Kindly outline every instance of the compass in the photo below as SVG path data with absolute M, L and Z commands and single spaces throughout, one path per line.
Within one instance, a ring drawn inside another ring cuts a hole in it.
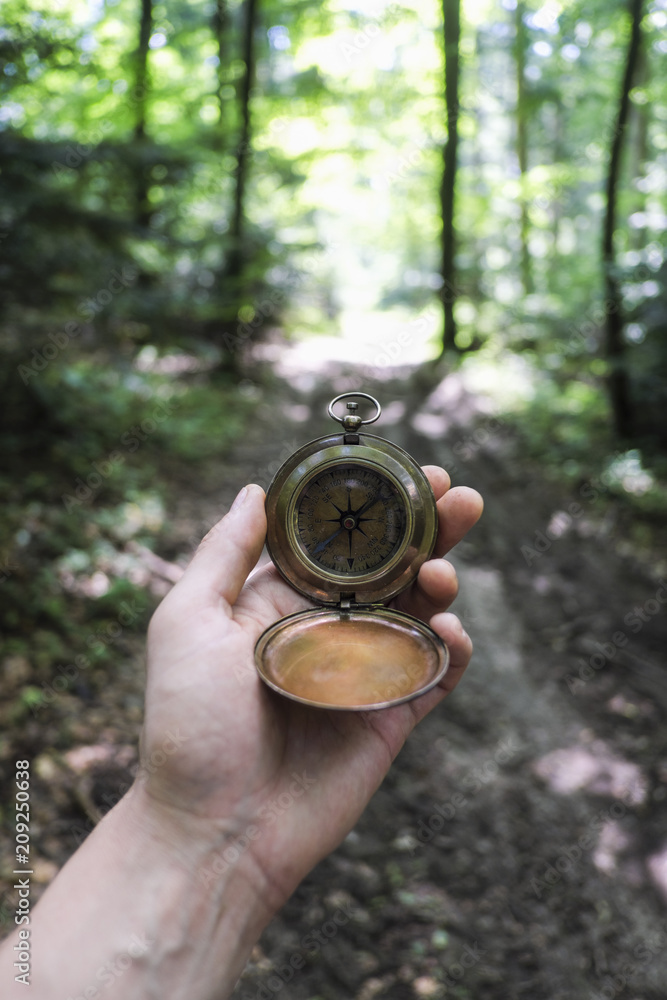
M 255 660 L 261 678 L 273 689 L 294 700 L 324 708 L 362 710 L 384 708 L 420 696 L 440 681 L 448 668 L 448 652 L 440 637 L 420 620 L 385 606 L 388 601 L 411 585 L 425 560 L 433 553 L 437 532 L 437 510 L 429 481 L 411 456 L 396 444 L 362 430 L 380 417 L 381 405 L 367 393 L 349 392 L 336 397 L 329 405 L 328 414 L 343 426 L 339 432 L 315 439 L 297 450 L 278 470 L 266 493 L 267 549 L 278 570 L 289 584 L 319 606 L 282 619 L 265 631 L 256 645 Z M 371 416 L 361 419 L 357 398 L 374 407 Z M 333 409 L 345 399 L 348 413 L 340 415 Z
M 327 470 L 305 486 L 296 502 L 298 538 L 304 553 L 326 570 L 353 574 L 366 573 L 385 565 L 401 544 L 405 520 L 403 500 L 398 489 L 390 480 L 369 466 L 350 464 Z

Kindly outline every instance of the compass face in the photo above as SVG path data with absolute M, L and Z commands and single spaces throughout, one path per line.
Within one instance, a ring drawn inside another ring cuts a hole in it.
M 406 522 L 404 501 L 398 488 L 391 480 L 375 470 L 365 466 L 350 463 L 337 465 L 322 472 L 309 481 L 297 499 L 295 511 L 297 538 L 306 557 L 317 566 L 333 573 L 352 576 L 377 570 L 386 565 L 401 547 L 404 539 Z

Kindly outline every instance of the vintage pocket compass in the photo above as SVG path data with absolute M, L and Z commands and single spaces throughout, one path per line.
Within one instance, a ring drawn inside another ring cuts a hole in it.
M 433 551 L 438 527 L 436 504 L 430 484 L 419 466 L 402 448 L 380 437 L 362 432 L 362 425 L 371 424 L 381 415 L 380 403 L 366 393 L 350 392 L 337 396 L 328 407 L 329 415 L 343 425 L 341 431 L 312 440 L 296 451 L 278 470 L 266 493 L 267 550 L 286 582 L 320 606 L 285 617 L 267 629 L 256 643 L 255 660 L 260 676 L 271 688 L 296 701 L 321 708 L 359 710 L 386 708 L 419 696 L 437 684 L 447 671 L 449 656 L 445 644 L 430 627 L 410 615 L 385 607 L 385 603 L 408 587 Z M 355 397 L 374 405 L 373 416 L 361 419 Z M 333 409 L 342 400 L 347 400 L 348 413 L 339 417 Z

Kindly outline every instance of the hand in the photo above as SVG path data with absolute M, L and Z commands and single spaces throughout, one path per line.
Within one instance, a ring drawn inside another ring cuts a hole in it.
M 40 1000 L 60 1000 L 64 996 L 99 996 L 101 982 L 108 1000 L 142 1000 L 149 995 L 178 1000 L 221 1000 L 229 995 L 263 927 L 305 874 L 342 839 L 356 821 L 414 725 L 457 685 L 471 655 L 471 643 L 452 614 L 445 613 L 457 590 L 455 570 L 439 557 L 424 564 L 412 588 L 394 602 L 399 608 L 429 621 L 450 647 L 451 666 L 440 686 L 415 701 L 381 711 L 343 712 L 309 708 L 279 696 L 262 684 L 254 669 L 253 646 L 263 630 L 279 618 L 310 606 L 308 601 L 287 585 L 271 565 L 247 577 L 260 555 L 266 532 L 263 491 L 254 485 L 241 492 L 231 511 L 205 538 L 182 579 L 158 608 L 149 628 L 149 664 L 141 772 L 132 788 L 103 819 L 63 868 L 31 914 L 29 929 L 21 928 L 0 947 L 0 981 L 9 1000 L 23 995 L 24 985 L 16 980 L 15 953 L 34 956 L 30 985 Z M 442 469 L 427 468 L 440 511 L 436 558 L 450 549 L 480 517 L 481 497 L 466 488 L 449 489 L 449 479 Z
M 426 467 L 440 514 L 435 557 L 423 565 L 413 586 L 391 603 L 395 606 L 428 622 L 450 647 L 450 668 L 440 685 L 417 700 L 381 711 L 345 712 L 308 708 L 269 691 L 256 674 L 253 655 L 256 640 L 265 628 L 280 618 L 313 605 L 286 584 L 272 564 L 248 576 L 260 556 L 266 533 L 263 491 L 256 485 L 242 490 L 229 513 L 205 537 L 185 574 L 156 611 L 149 629 L 147 698 L 142 747 L 146 807 L 159 814 L 165 837 L 191 843 L 193 836 L 208 842 L 214 862 L 197 872 L 203 884 L 209 886 L 231 865 L 240 864 L 269 909 L 275 912 L 309 870 L 341 841 L 357 820 L 413 727 L 457 685 L 470 659 L 472 644 L 453 614 L 445 613 L 457 593 L 456 573 L 442 557 L 474 525 L 483 510 L 481 496 L 466 487 L 449 488 L 449 476 L 440 468 Z

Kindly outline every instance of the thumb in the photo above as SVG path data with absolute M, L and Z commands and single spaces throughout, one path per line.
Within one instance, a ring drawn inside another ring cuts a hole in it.
M 211 528 L 200 544 L 184 575 L 178 585 L 205 591 L 212 597 L 222 596 L 230 606 L 234 604 L 250 572 L 258 561 L 266 537 L 266 518 L 264 506 L 264 492 L 260 486 L 251 484 L 240 491 L 227 515 Z

